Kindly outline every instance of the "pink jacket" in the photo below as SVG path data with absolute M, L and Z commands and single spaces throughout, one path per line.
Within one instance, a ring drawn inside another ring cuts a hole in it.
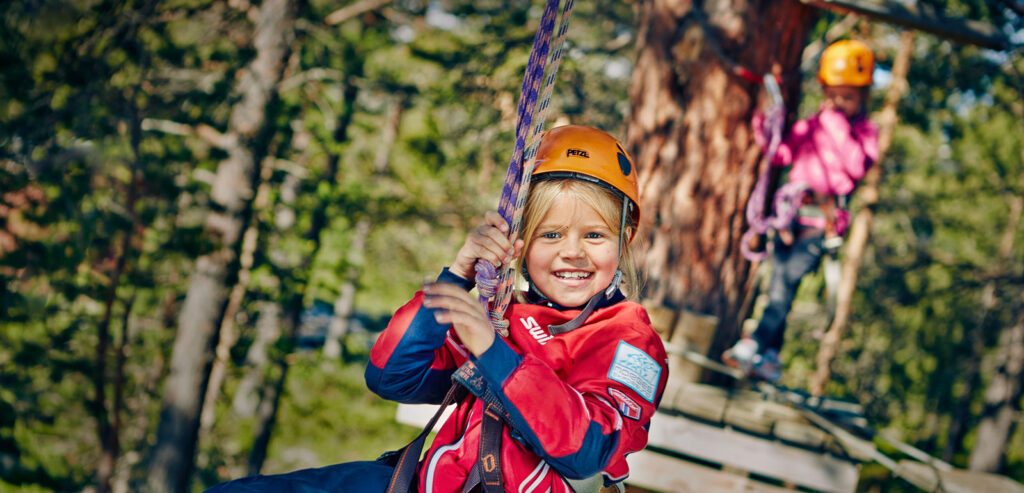
M 789 175 L 789 183 L 805 183 L 808 188 L 823 195 L 845 195 L 853 192 L 857 184 L 864 176 L 867 170 L 878 158 L 878 129 L 867 117 L 857 117 L 851 121 L 842 112 L 822 108 L 815 115 L 795 123 L 781 143 L 772 163 L 777 166 L 793 165 Z
M 862 115 L 849 120 L 842 112 L 822 107 L 819 112 L 806 119 L 795 123 L 780 144 L 772 162 L 774 166 L 792 165 L 788 179 L 789 183 L 805 184 L 809 190 L 825 196 L 834 196 L 851 194 L 868 169 L 878 158 L 878 130 L 874 123 Z M 766 137 L 763 131 L 764 114 L 756 112 L 752 123 L 755 133 L 755 138 L 762 147 L 766 147 Z M 849 216 L 847 210 L 836 210 L 834 219 L 837 234 L 844 234 L 849 222 Z M 824 217 L 808 217 L 801 215 L 796 219 L 800 224 L 821 229 L 825 228 L 826 221 Z

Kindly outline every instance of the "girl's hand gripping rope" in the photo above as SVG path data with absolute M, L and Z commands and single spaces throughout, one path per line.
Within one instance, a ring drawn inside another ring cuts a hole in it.
M 501 268 L 508 265 L 520 255 L 524 242 L 520 239 L 513 241 L 509 239 L 509 224 L 497 211 L 488 211 L 484 217 L 484 223 L 470 233 L 449 270 L 454 273 L 467 279 L 475 279 L 479 293 L 478 302 L 487 314 L 489 307 L 489 301 L 495 294 L 499 281 L 498 273 Z M 491 328 L 507 336 L 507 331 L 497 326 Z
M 453 273 L 467 279 L 474 279 L 477 275 L 478 266 L 477 261 L 489 262 L 496 270 L 508 264 L 518 257 L 523 245 L 523 240 L 511 241 L 508 237 L 509 226 L 499 213 L 495 211 L 486 211 L 484 218 L 484 223 L 470 232 L 449 270 Z
M 451 324 L 462 343 L 473 355 L 478 357 L 491 347 L 495 337 L 495 332 L 490 322 L 487 312 L 474 296 L 458 285 L 438 282 L 425 284 L 423 290 L 425 297 L 423 303 L 425 307 L 433 309 L 434 317 L 439 324 Z

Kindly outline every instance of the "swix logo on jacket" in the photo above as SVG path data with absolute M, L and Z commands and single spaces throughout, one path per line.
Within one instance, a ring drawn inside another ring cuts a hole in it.
M 526 318 L 519 318 L 523 325 L 534 339 L 536 339 L 539 344 L 544 345 L 546 342 L 555 337 L 539 325 L 533 317 L 528 317 Z
M 372 349 L 366 377 L 369 388 L 385 398 L 410 403 L 439 403 L 450 385 L 450 375 L 470 357 L 484 382 L 472 391 L 477 394 L 460 403 L 438 433 L 418 469 L 420 492 L 460 492 L 478 457 L 481 428 L 481 394 L 498 400 L 509 416 L 503 432 L 501 460 L 505 491 L 572 493 L 562 477 L 584 478 L 603 473 L 606 483 L 624 480 L 629 473 L 625 455 L 640 450 L 647 444 L 647 428 L 661 396 L 668 374 L 663 343 L 651 327 L 646 311 L 639 304 L 624 301 L 596 310 L 579 329 L 552 337 L 545 328 L 572 320 L 580 310 L 561 311 L 547 306 L 513 303 L 504 316 L 512 322 L 508 338 L 497 337 L 492 347 L 478 358 L 472 358 L 449 328 L 436 323 L 430 309 L 422 307 L 421 292 L 397 312 Z

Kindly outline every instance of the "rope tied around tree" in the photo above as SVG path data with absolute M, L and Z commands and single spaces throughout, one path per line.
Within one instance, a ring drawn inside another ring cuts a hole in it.
M 532 162 L 536 154 L 562 55 L 562 48 L 567 32 L 574 0 L 567 0 L 562 9 L 558 32 L 552 45 L 551 40 L 560 0 L 547 0 L 533 44 L 525 73 L 518 107 L 514 147 L 497 210 L 509 225 L 508 237 L 513 240 L 518 236 L 532 172 Z M 480 301 L 487 310 L 493 327 L 502 336 L 508 336 L 508 321 L 504 319 L 504 313 L 510 303 L 514 277 L 511 266 L 505 264 L 500 271 L 487 261 L 477 261 L 476 266 L 476 284 Z M 548 52 L 553 47 L 551 58 L 548 62 Z M 542 79 L 548 65 L 548 76 Z

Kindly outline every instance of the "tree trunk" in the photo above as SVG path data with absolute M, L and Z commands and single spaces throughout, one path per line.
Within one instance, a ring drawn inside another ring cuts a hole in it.
M 215 350 L 206 393 L 204 397 L 200 421 L 200 437 L 206 436 L 214 423 L 215 413 L 215 403 L 219 396 L 227 371 L 227 367 L 231 349 L 237 341 L 239 335 L 234 322 L 246 293 L 253 263 L 259 234 L 257 225 L 251 223 L 255 216 L 253 211 L 250 215 L 250 223 L 243 236 L 237 280 L 232 287 L 221 323 L 218 342 Z M 271 167 L 263 167 L 254 205 L 254 211 L 266 206 L 267 198 L 270 192 L 269 180 Z
M 357 282 L 364 262 L 366 241 L 370 228 L 370 219 L 364 216 L 357 223 L 352 233 L 352 243 L 347 255 L 348 272 L 334 306 L 334 313 L 331 319 L 323 350 L 324 359 L 337 359 L 342 353 L 342 340 L 347 333 L 350 319 L 354 312 L 354 304 Z M 374 160 L 374 185 L 386 170 L 390 157 L 390 151 L 397 139 L 398 129 L 404 109 L 405 98 L 402 97 L 391 106 L 387 121 L 382 131 L 381 143 Z
M 267 452 L 278 412 L 280 403 L 280 398 L 286 384 L 289 367 L 288 358 L 290 351 L 283 351 L 273 365 L 277 370 L 277 378 L 263 382 L 261 394 L 257 411 L 256 435 L 247 466 L 247 475 L 255 475 L 260 473 L 267 456 Z M 297 311 L 301 306 L 293 306 L 284 311 L 283 317 L 265 321 L 269 323 L 276 323 L 279 328 L 284 323 L 286 337 L 294 339 L 297 331 L 299 315 Z M 279 311 L 272 314 L 280 314 Z
M 359 220 L 352 232 L 352 240 L 348 253 L 348 270 L 339 294 L 333 306 L 333 312 L 323 348 L 324 361 L 339 358 L 342 354 L 343 341 L 348 331 L 350 320 L 354 312 L 354 302 L 357 289 L 356 285 L 362 265 L 362 260 L 365 254 L 366 237 L 370 229 L 370 221 L 365 218 Z
M 1000 336 L 998 350 L 994 355 L 996 371 L 986 390 L 984 406 L 976 437 L 975 446 L 969 459 L 969 469 L 973 471 L 999 473 L 1003 467 L 1005 459 L 1007 446 L 1019 419 L 1021 409 L 1020 403 L 1024 387 L 1024 296 L 1018 299 L 1017 320 L 1013 326 L 1005 328 Z
M 760 99 L 766 98 L 759 83 L 751 82 L 770 72 L 782 75 L 782 89 L 791 112 L 795 111 L 799 97 L 801 55 L 816 12 L 798 1 L 767 1 L 734 2 L 711 0 L 700 3 L 678 0 L 646 0 L 639 3 L 637 57 L 630 93 L 632 111 L 627 142 L 638 168 L 643 222 L 640 240 L 647 244 L 641 266 L 647 277 L 643 296 L 655 303 L 718 317 L 719 324 L 709 353 L 714 358 L 739 335 L 739 322 L 745 315 L 738 312 L 750 280 L 750 265 L 740 254 L 739 242 L 745 226 L 744 208 L 757 178 L 761 151 L 755 143 L 748 123 Z
M 949 439 L 943 453 L 943 459 L 949 462 L 960 449 L 963 439 L 967 432 L 972 398 L 974 391 L 981 379 L 982 358 L 984 354 L 986 329 L 988 325 L 989 315 L 997 306 L 998 299 L 996 295 L 997 286 L 995 281 L 988 281 L 983 289 L 982 298 L 982 309 L 977 326 L 972 329 L 968 335 L 971 343 L 971 352 L 963 378 L 965 385 L 963 396 L 957 404 L 952 416 L 949 433 Z M 998 253 L 1000 265 L 1009 265 L 1012 259 L 1015 234 L 1018 230 L 1024 210 L 1024 196 L 1010 196 L 1008 202 L 1007 223 L 1001 239 Z
M 274 363 L 278 371 L 278 378 L 272 383 L 264 384 L 257 410 L 256 436 L 251 453 L 247 471 L 249 475 L 258 474 L 266 458 L 269 444 L 275 425 L 280 403 L 280 398 L 287 381 L 290 353 L 294 347 L 304 303 L 306 284 L 296 285 L 295 291 L 288 294 L 283 307 L 283 313 L 279 320 L 284 327 L 284 336 L 288 341 L 280 347 L 288 348 L 280 353 Z M 313 221 L 304 237 L 312 243 L 312 250 L 295 265 L 271 265 L 276 275 L 282 279 L 289 277 L 294 278 L 309 279 L 313 261 L 322 245 L 321 239 L 323 230 L 327 225 L 326 216 L 326 203 L 322 202 L 318 208 L 312 212 Z M 292 201 L 298 194 L 298 179 L 286 179 L 283 187 L 282 200 L 279 205 L 278 215 L 286 208 L 293 207 Z M 327 174 L 332 181 L 337 170 L 337 160 L 328 163 Z M 342 119 L 345 126 L 338 130 L 342 137 L 346 136 L 349 119 Z M 268 258 L 288 258 L 270 252 Z M 261 323 L 277 325 L 274 320 L 261 320 Z M 278 223 L 279 228 L 286 229 L 292 225 Z M 265 375 L 264 371 L 256 370 L 255 375 Z M 354 99 L 355 94 L 354 89 L 350 96 Z M 345 110 L 351 112 L 351 105 Z M 254 381 L 262 382 L 263 378 Z
M 963 439 L 969 429 L 972 399 L 980 382 L 982 360 L 985 350 L 985 335 L 992 311 L 996 304 L 996 290 L 995 282 L 989 281 L 983 289 L 981 297 L 981 307 L 977 323 L 972 327 L 968 327 L 965 337 L 969 352 L 966 356 L 960 380 L 963 385 L 960 396 L 950 415 L 950 420 L 946 443 L 943 448 L 941 457 L 943 461 L 952 462 L 955 455 L 961 448 Z
M 901 36 L 900 47 L 893 65 L 891 82 L 879 119 L 879 161 L 870 169 L 856 192 L 861 199 L 861 208 L 852 222 L 844 251 L 841 279 L 836 296 L 836 310 L 830 327 L 822 339 L 817 357 L 817 366 L 809 384 L 809 391 L 816 396 L 822 396 L 831 377 L 831 364 L 839 348 L 839 344 L 849 318 L 858 272 L 866 246 L 873 217 L 873 206 L 878 202 L 878 185 L 881 179 L 881 161 L 889 146 L 897 123 L 896 106 L 907 88 L 907 75 L 913 50 L 913 31 L 904 31 Z
M 226 149 L 228 156 L 218 167 L 211 198 L 218 207 L 207 219 L 206 226 L 218 242 L 219 248 L 197 259 L 183 307 L 178 320 L 178 329 L 172 353 L 170 373 L 165 382 L 159 426 L 148 472 L 147 489 L 153 493 L 184 493 L 191 479 L 200 415 L 219 327 L 226 307 L 229 286 L 233 285 L 238 272 L 242 233 L 247 225 L 253 185 L 258 174 L 258 166 L 267 147 L 268 133 L 272 121 L 266 114 L 276 96 L 274 88 L 282 76 L 292 34 L 293 9 L 290 0 L 266 0 L 261 4 L 253 35 L 255 57 L 240 75 L 236 89 L 241 98 L 231 111 L 226 142 L 233 143 Z
M 280 337 L 280 306 L 274 302 L 266 301 L 261 301 L 256 303 L 259 315 L 256 324 L 256 336 L 247 353 L 245 366 L 246 370 L 236 390 L 233 402 L 233 411 L 241 417 L 250 417 L 256 412 L 259 401 L 259 390 L 263 385 L 263 380 L 269 364 L 267 349 L 272 343 Z
M 1020 402 L 1024 385 L 1024 312 L 1024 296 L 1017 308 L 1018 319 L 1013 327 L 1004 328 L 1000 335 L 998 348 L 991 361 L 980 366 L 996 369 L 996 373 L 990 382 L 985 395 L 984 408 L 978 428 L 976 444 L 970 456 L 969 467 L 972 471 L 999 472 L 1003 465 L 1006 447 L 1013 433 L 1020 410 Z M 1024 196 L 1011 196 L 1008 200 L 1008 221 L 1001 240 L 999 253 L 1004 266 L 1012 260 L 1014 238 L 1024 213 Z M 992 306 L 995 307 L 994 282 L 986 286 L 986 295 L 992 292 Z M 969 403 L 970 393 L 964 397 L 965 405 Z
M 103 317 L 97 328 L 98 334 L 94 383 L 95 399 L 93 403 L 94 414 L 98 424 L 98 432 L 101 449 L 96 474 L 96 493 L 110 493 L 115 469 L 120 452 L 120 413 L 122 406 L 123 379 L 125 344 L 128 328 L 127 323 L 133 300 L 124 301 L 124 311 L 121 332 L 121 341 L 116 347 L 116 352 L 113 395 L 109 407 L 106 400 L 108 347 L 110 342 L 110 327 L 115 303 L 118 299 L 117 290 L 121 283 L 121 276 L 129 269 L 128 259 L 131 255 L 133 239 L 138 227 L 138 220 L 135 211 L 139 187 L 138 157 L 139 127 L 138 118 L 133 118 L 131 143 L 135 156 L 128 185 L 125 209 L 131 218 L 130 226 L 122 233 L 120 245 L 113 254 L 117 259 L 114 269 L 110 276 L 110 283 L 107 290 Z

